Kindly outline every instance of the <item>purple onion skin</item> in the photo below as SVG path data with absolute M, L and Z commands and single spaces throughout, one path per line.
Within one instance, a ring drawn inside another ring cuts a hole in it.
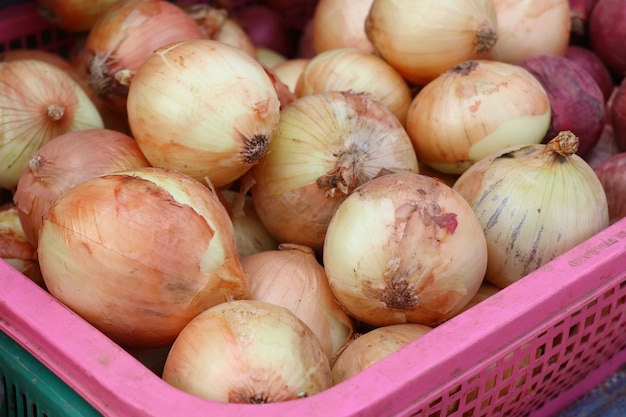
M 622 152 L 612 156 L 596 167 L 594 169 L 602 185 L 607 197 L 610 225 L 626 217 L 626 152 Z
M 602 59 L 618 83 L 623 79 L 626 73 L 626 24 L 624 23 L 626 19 L 626 0 L 598 0 L 590 13 L 588 20 L 588 32 L 590 48 Z
M 621 152 L 626 152 L 626 79 L 624 79 L 619 86 L 611 100 L 611 104 L 609 107 L 609 119 L 613 129 L 615 138 L 616 145 Z
M 579 144 L 578 155 L 584 157 L 597 143 L 604 128 L 606 120 L 606 105 L 603 93 L 593 77 L 579 64 L 572 60 L 563 56 L 555 55 L 540 55 L 526 59 L 518 64 L 534 75 L 543 86 L 547 93 L 550 100 L 552 111 L 551 124 L 542 143 L 546 143 L 561 131 L 570 130 L 579 137 Z
M 602 60 L 590 49 L 582 46 L 571 45 L 566 49 L 565 57 L 573 60 L 583 67 L 594 79 L 600 88 L 604 96 L 605 102 L 608 100 L 615 86 L 612 76 L 610 72 Z

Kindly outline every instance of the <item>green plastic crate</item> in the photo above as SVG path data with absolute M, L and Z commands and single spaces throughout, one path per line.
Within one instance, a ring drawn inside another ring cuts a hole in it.
M 0 387 L 0 417 L 58 417 L 81 416 L 102 416 L 97 411 L 64 382 L 48 369 L 29 353 L 4 333 L 0 331 L 0 379 L 2 383 Z

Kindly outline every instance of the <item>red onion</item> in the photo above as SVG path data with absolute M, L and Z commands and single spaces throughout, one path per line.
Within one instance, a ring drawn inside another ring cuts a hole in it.
M 598 0 L 589 17 L 589 39 L 591 48 L 605 63 L 609 69 L 618 80 L 622 79 L 626 72 L 626 55 L 624 52 L 624 46 L 626 43 L 626 25 L 623 23 L 626 18 L 626 0 Z
M 287 27 L 300 30 L 304 27 L 306 23 L 310 20 L 315 10 L 317 0 L 265 0 L 264 4 L 276 11 L 285 19 L 285 23 Z
M 233 15 L 234 20 L 238 22 L 251 39 L 255 46 L 260 47 L 266 47 L 286 56 L 293 56 L 296 44 L 296 37 L 292 35 L 284 20 L 280 14 L 274 10 L 266 6 L 260 5 L 250 5 L 252 6 L 234 10 Z
M 569 130 L 579 137 L 579 148 L 577 154 L 582 157 L 592 149 L 599 139 L 605 125 L 605 101 L 602 91 L 592 76 L 583 68 L 573 60 L 557 55 L 540 55 L 525 59 L 519 65 L 523 67 L 536 77 L 543 86 L 548 94 L 552 110 L 551 123 L 543 142 L 544 143 L 556 136 L 558 132 Z
M 615 223 L 626 216 L 626 200 L 624 197 L 626 194 L 626 152 L 621 152 L 611 157 L 594 169 L 604 189 L 607 198 L 609 213 L 609 220 L 611 224 Z
M 617 88 L 613 96 L 612 96 L 609 108 L 609 114 L 610 122 L 613 128 L 615 137 L 615 141 L 620 151 L 626 151 L 626 80 L 625 78 Z
M 594 79 L 602 91 L 605 101 L 608 100 L 615 86 L 613 79 L 610 72 L 602 60 L 590 49 L 582 46 L 571 45 L 566 49 L 565 57 L 573 60 L 583 67 Z

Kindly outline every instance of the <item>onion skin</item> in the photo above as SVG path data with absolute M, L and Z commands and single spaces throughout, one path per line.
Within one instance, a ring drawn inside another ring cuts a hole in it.
M 29 59 L 1 62 L 0 66 L 0 113 L 2 117 L 0 124 L 0 187 L 14 189 L 31 156 L 44 144 L 56 136 L 71 131 L 90 128 L 103 128 L 103 122 L 98 110 L 82 88 L 69 74 L 52 64 L 39 60 Z
M 312 40 L 313 48 L 316 54 L 339 48 L 355 48 L 370 53 L 374 53 L 374 46 L 367 36 L 363 23 L 366 19 L 372 4 L 374 0 L 318 0 L 311 22 Z
M 254 183 L 250 190 L 257 213 L 269 231 L 279 242 L 299 244 L 310 247 L 319 253 L 323 246 L 327 226 L 338 205 L 359 185 L 375 177 L 392 172 L 418 172 L 417 158 L 407 133 L 397 118 L 382 104 L 366 94 L 332 91 L 305 96 L 296 100 L 282 110 L 280 120 L 265 157 L 251 169 L 249 176 Z
M 487 247 L 481 225 L 469 204 L 452 188 L 431 177 L 417 174 L 406 173 L 386 175 L 366 182 L 349 195 L 337 210 L 328 227 L 323 254 L 323 262 L 331 288 L 338 301 L 351 316 L 364 323 L 378 327 L 392 324 L 413 323 L 434 326 L 456 315 L 478 290 L 483 280 L 487 264 Z
M 607 198 L 609 214 L 609 223 L 612 224 L 620 220 L 626 216 L 626 152 L 621 152 L 612 156 L 605 161 L 594 168 L 606 194 Z
M 287 401 L 311 396 L 332 386 L 332 377 L 329 361 L 311 330 L 289 309 L 257 300 L 237 300 L 218 305 L 201 313 L 184 328 L 174 343 L 166 360 L 163 372 L 165 382 L 193 395 L 219 402 L 260 404 Z
M 277 249 L 260 252 L 241 258 L 242 265 L 250 282 L 250 293 L 247 299 L 263 301 L 288 308 L 300 318 L 315 334 L 329 360 L 349 341 L 354 332 L 354 325 L 351 318 L 341 308 L 330 289 L 327 276 L 322 265 L 317 261 L 315 253 L 312 249 L 301 245 L 283 244 Z
M 40 222 L 48 209 L 62 194 L 85 180 L 104 174 L 133 168 L 146 167 L 150 165 L 141 152 L 134 139 L 123 133 L 107 129 L 84 129 L 59 135 L 45 144 L 34 154 L 19 180 L 14 195 L 14 201 L 18 209 L 19 217 L 28 241 L 36 248 L 38 244 Z
M 602 60 L 590 49 L 582 46 L 570 45 L 567 49 L 564 56 L 574 61 L 586 70 L 595 80 L 602 91 L 605 101 L 608 101 L 615 87 L 613 79 L 608 69 Z
M 511 285 L 563 253 L 596 234 L 608 226 L 608 210 L 606 196 L 594 171 L 576 152 L 579 140 L 571 131 L 563 131 L 548 143 L 513 147 L 496 152 L 475 164 L 458 178 L 453 188 L 467 200 L 478 217 L 487 241 L 489 257 L 485 279 L 500 288 Z
M 125 0 L 91 0 L 87 1 L 81 0 L 37 0 L 38 13 L 55 26 L 66 31 L 73 32 L 85 32 L 90 30 L 98 19 L 111 7 Z
M 108 174 L 87 180 L 66 192 L 49 208 L 41 226 L 38 249 L 41 272 L 50 293 L 121 346 L 151 348 L 166 346 L 172 343 L 185 325 L 198 314 L 208 308 L 231 299 L 245 298 L 250 288 L 236 252 L 234 232 L 228 214 L 214 193 L 199 182 L 178 172 L 161 168 L 148 167 Z
M 612 98 L 609 108 L 609 120 L 613 129 L 616 144 L 619 150 L 626 153 L 626 78 L 620 84 L 615 91 L 615 93 Z
M 603 92 L 593 77 L 582 67 L 574 61 L 563 56 L 553 55 L 542 55 L 529 58 L 518 64 L 535 76 L 543 86 L 548 94 L 552 111 L 550 126 L 542 142 L 546 143 L 553 138 L 561 131 L 570 130 L 578 136 L 580 141 L 577 153 L 583 157 L 593 148 L 598 141 L 605 125 L 606 110 Z
M 626 3 L 622 0 L 598 0 L 591 13 L 589 20 L 589 40 L 591 49 L 602 59 L 618 82 L 622 80 L 626 73 L 626 54 L 622 53 L 626 42 L 626 25 L 623 24 L 626 17 Z
M 242 28 L 247 34 L 256 47 L 265 47 L 277 52 L 287 57 L 294 57 L 297 44 L 295 36 L 291 36 L 291 32 L 282 16 L 277 11 L 267 6 L 254 4 L 233 11 L 232 17 Z
M 333 384 L 335 385 L 355 376 L 364 370 L 379 362 L 408 344 L 413 342 L 432 330 L 431 327 L 418 324 L 407 323 L 385 326 L 373 329 L 353 339 L 345 348 L 338 357 L 332 366 Z
M 570 44 L 581 44 L 587 40 L 589 19 L 591 13 L 598 0 L 570 0 L 568 1 L 570 8 L 570 29 L 571 33 L 570 40 Z

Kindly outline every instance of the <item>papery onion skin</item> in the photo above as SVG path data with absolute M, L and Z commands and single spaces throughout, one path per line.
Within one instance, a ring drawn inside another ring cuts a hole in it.
M 280 103 L 274 84 L 261 64 L 240 49 L 214 40 L 202 39 L 174 43 L 159 49 L 142 65 L 135 75 L 129 90 L 128 101 L 128 117 L 133 135 L 143 153 L 152 165 L 178 170 L 200 181 L 208 179 L 217 189 L 239 178 L 263 157 L 280 115 Z
M 433 178 L 424 175 L 407 173 L 385 175 L 363 184 L 347 197 L 337 210 L 328 227 L 323 253 L 323 262 L 331 288 L 337 299 L 351 316 L 369 325 L 376 326 L 405 323 L 414 323 L 433 326 L 443 322 L 457 314 L 479 289 L 487 266 L 487 247 L 481 225 L 468 203 L 452 188 Z
M 310 59 L 306 58 L 292 58 L 275 65 L 272 69 L 274 73 L 289 89 L 289 90 L 295 94 L 296 85 L 304 67 L 306 66 Z
M 417 158 L 409 138 L 400 122 L 386 107 L 366 94 L 330 91 L 301 97 L 282 110 L 279 124 L 273 136 L 266 155 L 249 173 L 255 183 L 250 190 L 257 213 L 270 232 L 280 242 L 300 244 L 311 247 L 317 252 L 321 251 L 327 226 L 337 206 L 359 185 L 375 177 L 392 172 L 418 172 Z
M 141 152 L 133 138 L 123 133 L 107 129 L 84 129 L 59 135 L 42 146 L 31 158 L 17 184 L 13 199 L 18 209 L 19 217 L 28 241 L 36 248 L 38 244 L 39 229 L 40 223 L 49 207 L 64 193 L 85 180 L 103 174 L 135 168 L 146 167 L 150 165 Z
M 86 69 L 90 85 L 101 98 L 113 109 L 123 114 L 125 113 L 129 84 L 133 74 L 156 49 L 172 42 L 204 38 L 204 34 L 193 19 L 177 5 L 163 0 L 127 0 L 112 7 L 97 21 L 89 32 L 85 46 Z
M 188 393 L 218 402 L 259 404 L 287 401 L 311 396 L 332 386 L 332 378 L 329 361 L 311 330 L 287 308 L 256 300 L 238 300 L 219 305 L 202 312 L 184 328 L 170 350 L 163 371 L 163 379 L 168 383 Z
M 373 329 L 353 339 L 345 348 L 337 358 L 332 367 L 333 380 L 333 384 L 336 385 L 357 375 L 361 372 L 412 342 L 431 331 L 431 327 L 419 324 L 406 323 L 384 326 Z
M 484 58 L 486 53 L 495 45 L 498 37 L 497 30 L 496 12 L 491 0 L 472 0 L 466 1 L 444 0 L 374 0 L 365 21 L 365 30 L 368 38 L 372 43 L 376 53 L 380 55 L 410 82 L 419 85 L 424 85 L 454 65 L 467 60 Z
M 278 249 L 260 252 L 241 258 L 242 265 L 250 282 L 250 292 L 248 299 L 264 301 L 288 308 L 298 316 L 315 334 L 329 360 L 349 341 L 355 331 L 353 321 L 337 302 L 330 288 L 323 266 L 319 263 L 313 250 L 305 246 L 290 244 L 281 244 Z
M 43 280 L 39 269 L 37 251 L 35 247 L 31 245 L 25 235 L 19 219 L 17 207 L 11 203 L 0 204 L 0 258 L 39 285 L 44 287 Z
M 568 0 L 494 0 L 498 26 L 498 40 L 494 46 L 487 54 L 486 59 L 516 64 L 523 60 L 538 55 L 551 54 L 563 56 L 569 44 L 570 38 L 570 10 Z
M 570 44 L 576 45 L 583 44 L 587 41 L 589 17 L 598 0 L 569 0 L 570 16 Z
M 600 57 L 610 70 L 618 83 L 626 76 L 626 56 L 623 52 L 626 41 L 626 27 L 623 20 L 626 16 L 626 3 L 622 0 L 598 0 L 591 12 L 588 25 L 590 48 Z
M 621 152 L 612 156 L 605 161 L 594 168 L 594 170 L 598 176 L 607 197 L 609 216 L 609 223 L 612 224 L 620 220 L 626 216 L 626 152 Z
M 213 192 L 199 182 L 181 173 L 161 168 L 148 167 L 108 174 L 87 180 L 66 192 L 50 207 L 41 226 L 38 249 L 41 272 L 51 294 L 122 346 L 152 348 L 170 345 L 185 325 L 203 310 L 231 299 L 245 298 L 250 288 L 236 252 L 234 233 L 228 214 Z
M 37 0 L 38 13 L 55 26 L 66 31 L 73 32 L 85 32 L 90 30 L 98 19 L 111 7 L 125 0 L 91 0 L 87 1 L 81 0 Z
M 422 88 L 413 99 L 407 114 L 406 127 L 420 161 L 443 173 L 460 175 L 473 164 L 496 150 L 517 144 L 540 143 L 549 128 L 551 113 L 550 100 L 543 86 L 526 70 L 516 65 L 496 61 L 470 60 L 456 65 Z
M 47 62 L 29 59 L 4 62 L 0 63 L 0 113 L 2 117 L 0 124 L 0 187 L 12 189 L 17 185 L 20 176 L 27 165 L 30 157 L 44 144 L 56 136 L 71 131 L 90 128 L 103 128 L 103 121 L 97 109 L 82 88 L 63 70 Z
M 354 48 L 338 48 L 320 53 L 310 60 L 304 68 L 297 82 L 294 92 L 298 97 L 328 91 L 349 91 L 369 93 L 375 99 L 386 105 L 403 125 L 406 121 L 406 115 L 412 100 L 411 92 L 407 83 L 401 75 L 383 59 L 371 53 Z
M 374 0 L 318 0 L 311 22 L 311 33 L 313 48 L 316 54 L 339 48 L 355 48 L 370 53 L 374 53 L 374 47 L 368 38 L 363 24 Z
M 531 73 L 542 85 L 550 98 L 551 114 L 550 126 L 541 142 L 546 143 L 562 131 L 571 130 L 578 136 L 579 140 L 578 154 L 583 157 L 594 147 L 603 131 L 606 121 L 605 99 L 603 93 L 598 84 L 590 73 L 578 63 L 563 56 L 555 55 L 537 55 L 524 60 L 518 64 Z
M 591 167 L 575 153 L 579 140 L 571 131 L 563 131 L 547 144 L 516 146 L 496 152 L 475 164 L 456 181 L 453 188 L 467 200 L 475 212 L 485 233 L 489 254 L 485 279 L 500 288 L 504 288 L 518 281 L 556 257 L 599 232 L 608 226 L 609 218 L 606 196 L 599 180 Z

